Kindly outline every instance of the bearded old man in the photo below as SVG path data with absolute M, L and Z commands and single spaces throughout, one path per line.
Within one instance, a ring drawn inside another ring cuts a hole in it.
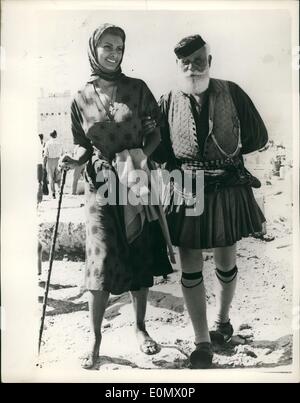
M 189 205 L 185 202 L 175 208 L 169 207 L 168 221 L 173 245 L 178 246 L 182 273 L 182 290 L 185 302 L 193 327 L 195 339 L 195 348 L 190 357 L 191 368 L 209 368 L 213 362 L 213 343 L 225 343 L 230 341 L 233 331 L 229 313 L 237 282 L 236 243 L 243 238 L 261 231 L 265 218 L 254 198 L 252 187 L 260 187 L 260 182 L 247 171 L 243 162 L 243 155 L 265 147 L 268 140 L 267 130 L 259 114 L 247 94 L 235 83 L 209 77 L 212 58 L 208 44 L 198 34 L 181 39 L 174 49 L 177 59 L 179 82 L 178 88 L 161 97 L 160 106 L 162 116 L 161 129 L 162 140 L 153 157 L 157 162 L 164 163 L 169 170 L 177 169 L 194 173 L 202 170 L 204 174 L 204 210 L 201 215 L 191 216 L 187 213 Z M 206 293 L 202 274 L 203 264 L 202 252 L 207 249 L 213 249 L 217 287 L 217 313 L 213 327 L 209 332 L 206 310 Z M 172 190 L 176 193 L 176 185 Z

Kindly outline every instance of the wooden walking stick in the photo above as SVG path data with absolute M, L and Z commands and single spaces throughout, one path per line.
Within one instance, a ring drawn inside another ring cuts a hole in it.
M 39 335 L 38 353 L 40 350 L 43 332 L 47 301 L 49 288 L 53 261 L 56 241 L 58 229 L 60 213 L 63 191 L 65 183 L 67 170 L 63 170 L 62 178 L 61 182 L 59 198 L 58 205 L 55 228 L 52 239 L 49 261 L 49 266 L 46 285 L 45 286 L 45 290 L 43 302 L 43 310 L 41 320 Z

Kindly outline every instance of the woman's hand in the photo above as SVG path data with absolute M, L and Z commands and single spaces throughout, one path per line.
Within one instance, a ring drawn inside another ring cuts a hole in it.
M 79 165 L 78 160 L 75 159 L 70 156 L 71 155 L 65 154 L 60 159 L 58 165 L 61 170 L 66 170 L 73 169 L 77 166 Z
M 155 120 L 156 119 L 151 118 L 151 116 L 147 116 L 142 119 L 142 126 L 143 134 L 146 135 L 150 134 L 151 133 L 155 130 L 157 124 Z
M 128 107 L 126 104 L 118 103 L 115 102 L 111 111 L 112 114 L 115 122 L 119 123 L 130 120 L 132 116 L 132 112 Z

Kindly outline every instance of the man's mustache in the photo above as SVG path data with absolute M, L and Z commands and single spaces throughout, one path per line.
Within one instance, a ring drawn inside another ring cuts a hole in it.
M 198 70 L 189 70 L 185 72 L 188 73 L 193 76 L 206 77 L 208 73 L 208 70 L 202 71 L 202 72 Z

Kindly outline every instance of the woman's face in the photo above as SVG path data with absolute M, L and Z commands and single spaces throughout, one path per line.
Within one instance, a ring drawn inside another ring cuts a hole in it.
M 97 56 L 99 64 L 107 71 L 115 71 L 118 67 L 122 59 L 123 53 L 124 45 L 123 41 L 121 37 L 117 35 L 109 33 L 104 33 L 101 37 L 98 44 L 97 49 Z

